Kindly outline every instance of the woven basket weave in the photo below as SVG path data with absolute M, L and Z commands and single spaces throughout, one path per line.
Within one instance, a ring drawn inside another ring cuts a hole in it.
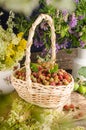
M 31 80 L 31 75 L 30 62 L 31 62 L 30 58 L 31 54 L 30 52 L 31 46 L 33 42 L 33 38 L 35 30 L 37 25 L 41 23 L 43 19 L 47 21 L 50 27 L 51 31 L 51 49 L 52 47 L 51 62 L 54 63 L 55 63 L 56 59 L 56 49 L 55 45 L 56 39 L 55 32 L 54 23 L 52 19 L 49 15 L 43 14 L 41 14 L 32 25 L 32 26 L 29 31 L 28 42 L 27 41 L 26 58 L 26 62 L 25 66 L 26 70 L 26 81 L 20 80 L 22 79 L 18 79 L 14 76 L 15 74 L 15 72 L 13 73 L 11 77 L 11 81 L 13 86 L 16 90 L 20 97 L 24 99 L 26 101 L 33 104 L 37 105 L 41 107 L 48 108 L 56 108 L 62 110 L 63 106 L 67 103 L 68 99 L 70 99 L 70 96 L 74 86 L 74 82 L 72 76 L 70 75 L 72 79 L 71 83 L 70 83 L 67 85 L 59 86 L 55 86 L 47 85 L 47 86 L 37 83 L 33 83 Z

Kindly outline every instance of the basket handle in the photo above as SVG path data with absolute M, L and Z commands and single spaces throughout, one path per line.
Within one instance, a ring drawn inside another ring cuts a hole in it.
M 35 30 L 37 25 L 41 23 L 43 19 L 47 21 L 50 27 L 51 33 L 51 46 L 52 50 L 51 57 L 51 62 L 54 63 L 55 63 L 56 57 L 56 45 L 55 47 L 56 39 L 55 30 L 54 26 L 54 22 L 52 18 L 50 18 L 52 17 L 46 14 L 40 14 L 33 24 L 32 25 L 31 29 L 30 27 L 28 38 L 26 50 L 26 65 L 25 63 L 26 67 L 26 78 L 27 84 L 29 87 L 30 89 L 31 85 L 31 77 L 30 79 L 31 72 L 30 65 L 30 61 L 31 51 L 30 53 L 31 46 L 33 43 L 33 39 Z

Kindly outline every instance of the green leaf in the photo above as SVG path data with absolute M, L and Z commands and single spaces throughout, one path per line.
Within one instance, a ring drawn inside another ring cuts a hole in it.
M 53 66 L 54 67 L 50 69 L 49 72 L 49 73 L 53 73 L 58 71 L 58 64 L 56 64 Z
M 31 110 L 31 117 L 37 121 L 41 123 L 43 123 L 44 119 L 42 115 L 44 113 L 44 109 L 40 107 L 36 106 L 34 106 Z
M 86 79 L 86 66 L 83 66 L 85 67 L 81 67 L 78 71 L 78 74 L 85 77 Z
M 66 49 L 66 52 L 69 54 L 73 53 L 72 52 L 72 50 L 70 49 Z
M 69 27 L 67 26 L 63 26 L 61 30 L 61 36 L 62 38 L 67 35 L 67 34 Z
M 86 42 L 86 34 L 82 36 L 81 35 L 81 40 L 85 42 Z
M 79 85 L 76 81 L 74 84 L 74 91 L 77 91 L 78 87 L 79 89 Z
M 31 63 L 31 67 L 32 71 L 37 72 L 38 72 L 38 64 L 36 63 Z

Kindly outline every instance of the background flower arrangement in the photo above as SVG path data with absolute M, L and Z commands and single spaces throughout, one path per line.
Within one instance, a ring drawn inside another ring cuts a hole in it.
M 25 53 L 26 45 L 26 41 L 23 37 L 23 32 L 18 33 L 17 35 L 13 32 L 14 24 L 13 20 L 14 18 L 14 13 L 11 11 L 9 15 L 8 21 L 7 22 L 7 26 L 8 26 L 6 30 L 0 25 L 0 49 L 1 47 L 0 52 L 0 70 L 12 69 L 17 63 L 18 65 L 18 63 L 23 57 Z
M 20 14 L 20 16 L 16 17 L 16 28 L 20 31 L 22 30 L 26 33 L 23 35 L 27 36 L 28 29 L 29 29 L 33 22 L 40 13 L 45 13 L 51 15 L 54 21 L 55 25 L 57 40 L 56 46 L 57 50 L 56 49 L 57 53 L 59 49 L 72 48 L 80 47 L 85 48 L 86 46 L 86 12 L 86 8 L 85 10 L 86 5 L 86 1 L 84 0 L 74 0 L 76 7 L 75 11 L 74 11 L 71 13 L 67 10 L 66 9 L 60 10 L 56 8 L 51 4 L 49 4 L 47 5 L 45 0 L 40 0 L 40 7 L 33 12 L 33 14 L 29 17 L 27 17 L 27 18 L 22 15 L 22 18 Z M 50 31 L 48 25 L 44 22 L 38 26 L 36 30 L 36 34 L 34 38 L 34 46 L 40 50 L 40 48 L 42 48 L 44 52 L 49 49 L 50 45 Z M 33 16 L 34 13 L 34 18 Z M 21 19 L 23 20 L 20 20 Z

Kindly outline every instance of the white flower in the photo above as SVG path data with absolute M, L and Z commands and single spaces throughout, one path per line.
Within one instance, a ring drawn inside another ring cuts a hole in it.
M 73 0 L 57 0 L 59 1 L 53 0 L 46 0 L 46 2 L 48 5 L 51 4 L 58 9 L 62 10 L 66 9 L 66 10 L 70 11 L 70 12 L 75 10 L 75 5 Z
M 9 9 L 14 11 L 17 12 L 21 12 L 27 15 L 30 15 L 35 8 L 39 5 L 39 0 L 1 0 L 0 3 L 0 5 L 4 8 L 5 6 L 5 9 Z M 4 6 L 3 7 L 3 5 L 4 5 Z

